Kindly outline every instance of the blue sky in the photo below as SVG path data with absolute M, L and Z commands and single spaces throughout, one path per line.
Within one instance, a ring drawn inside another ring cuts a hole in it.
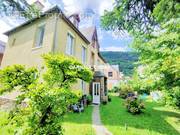
M 104 14 L 104 10 L 109 10 L 109 11 L 113 9 L 113 6 L 114 0 L 38 0 L 43 2 L 45 6 L 45 10 L 49 8 L 54 5 L 58 5 L 64 12 L 65 14 L 69 15 L 73 13 L 79 13 L 80 15 L 81 20 L 80 27 L 88 27 L 94 25 L 96 25 L 97 30 L 100 44 L 100 50 L 105 51 L 130 51 L 130 49 L 128 46 L 131 42 L 132 40 L 126 32 L 122 35 L 121 35 L 117 32 L 107 31 L 103 30 L 100 26 L 100 17 Z M 2 34 L 4 32 L 18 25 L 24 21 L 10 17 L 4 17 L 0 19 L 0 40 L 2 40 L 7 41 L 7 37 Z M 30 3 L 32 3 L 36 0 L 26 0 Z

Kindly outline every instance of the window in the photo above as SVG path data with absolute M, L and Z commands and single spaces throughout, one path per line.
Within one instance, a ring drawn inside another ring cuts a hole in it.
M 113 77 L 113 72 L 108 72 L 108 77 Z
M 35 45 L 35 47 L 41 47 L 43 42 L 44 33 L 45 29 L 45 25 L 41 25 L 43 26 L 39 26 L 37 30 L 36 40 Z
M 74 51 L 73 53 L 74 45 L 74 37 L 70 34 L 68 32 L 67 39 L 67 44 L 66 49 L 66 53 L 70 55 L 73 55 Z
M 86 62 L 86 53 L 87 55 L 86 49 L 83 45 L 82 47 L 82 63 L 85 64 Z
M 83 95 L 87 94 L 86 93 L 86 85 L 84 81 L 82 79 L 81 83 L 81 87 Z

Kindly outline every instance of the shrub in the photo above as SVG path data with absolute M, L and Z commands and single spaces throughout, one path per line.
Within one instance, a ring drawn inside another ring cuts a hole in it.
M 164 94 L 162 101 L 165 105 L 172 106 L 176 108 L 179 108 L 180 110 L 180 87 L 176 86 L 178 87 L 175 87 L 167 92 L 168 91 L 164 91 L 163 96 Z
M 87 97 L 87 103 L 89 106 L 92 102 L 92 97 L 93 96 L 89 95 Z
M 122 83 L 120 86 L 119 96 L 124 99 L 126 99 L 127 98 L 129 93 L 133 93 L 133 89 L 131 85 L 127 83 Z
M 120 91 L 120 88 L 116 86 L 112 88 L 113 89 L 109 91 L 112 92 L 116 93 Z
M 137 90 L 138 94 L 144 94 L 145 93 L 149 95 L 150 93 L 150 89 L 146 88 L 142 89 Z
M 126 99 L 127 98 L 129 93 L 132 93 L 132 91 L 127 90 L 123 90 L 119 92 L 119 97 L 124 98 L 122 99 Z
M 180 88 L 178 87 L 174 88 L 173 98 L 174 96 L 173 101 L 176 107 L 178 107 L 180 110 Z
M 63 131 L 61 126 L 61 122 L 64 115 L 68 110 L 68 107 L 72 104 L 77 103 L 82 95 L 79 91 L 71 91 L 71 85 L 76 82 L 80 79 L 87 82 L 90 82 L 93 76 L 93 74 L 90 69 L 89 69 L 83 65 L 74 58 L 69 57 L 64 55 L 59 55 L 47 54 L 43 56 L 46 66 L 46 71 L 43 75 L 42 82 L 38 82 L 39 75 L 38 77 L 39 72 L 35 68 L 31 68 L 27 69 L 23 66 L 19 65 L 10 66 L 5 68 L 0 71 L 0 86 L 3 86 L 3 89 L 0 89 L 0 95 L 7 91 L 13 90 L 18 86 L 23 93 L 17 97 L 16 108 L 10 113 L 8 121 L 11 124 L 18 125 L 18 129 L 22 129 L 22 127 L 26 122 L 28 127 L 25 127 L 23 131 L 17 131 L 13 134 L 29 134 L 42 135 L 40 134 L 49 135 L 62 135 Z M 20 105 L 25 99 L 28 106 L 25 108 Z
M 125 104 L 128 111 L 129 112 L 133 114 L 139 114 L 143 111 L 141 110 L 144 109 L 144 104 L 141 102 L 143 101 L 135 97 L 129 97 L 126 99 L 126 103 Z
M 111 102 L 111 98 L 112 97 L 108 96 L 108 102 Z
M 105 101 L 102 101 L 102 104 L 105 105 L 107 104 L 107 101 L 103 100 Z

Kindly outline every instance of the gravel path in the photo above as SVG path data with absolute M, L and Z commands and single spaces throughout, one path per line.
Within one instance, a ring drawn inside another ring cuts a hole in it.
M 102 124 L 101 122 L 99 110 L 99 105 L 94 105 L 93 109 L 92 118 L 92 123 L 93 121 L 92 125 L 96 132 L 96 135 L 112 135 Z

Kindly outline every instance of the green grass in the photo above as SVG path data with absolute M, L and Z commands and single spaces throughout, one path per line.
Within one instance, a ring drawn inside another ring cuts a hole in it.
M 103 123 L 113 135 L 180 135 L 180 111 L 179 111 L 165 107 L 162 106 L 157 103 L 153 102 L 146 102 L 145 105 L 146 108 L 143 114 L 137 115 L 133 115 L 127 112 L 125 107 L 124 105 L 124 101 L 118 97 L 112 96 L 112 102 L 111 102 L 106 105 L 102 105 L 100 108 L 101 119 Z M 127 129 L 126 131 L 126 126 L 124 125 L 127 125 Z
M 73 113 L 71 112 L 66 115 L 65 116 L 65 117 L 62 124 L 64 131 L 64 135 L 95 135 L 95 133 L 92 127 L 92 106 L 90 106 L 84 109 L 86 110 L 82 113 Z M 0 110 L 0 135 L 13 135 L 14 131 L 15 128 L 16 130 L 16 127 L 11 125 L 4 125 L 8 120 L 8 113 L 5 112 Z
M 64 130 L 64 135 L 95 135 L 95 133 L 92 127 L 92 106 L 87 107 L 89 108 L 85 108 L 85 112 L 79 114 L 77 113 L 68 113 L 65 117 L 63 124 L 63 127 L 65 131 Z

